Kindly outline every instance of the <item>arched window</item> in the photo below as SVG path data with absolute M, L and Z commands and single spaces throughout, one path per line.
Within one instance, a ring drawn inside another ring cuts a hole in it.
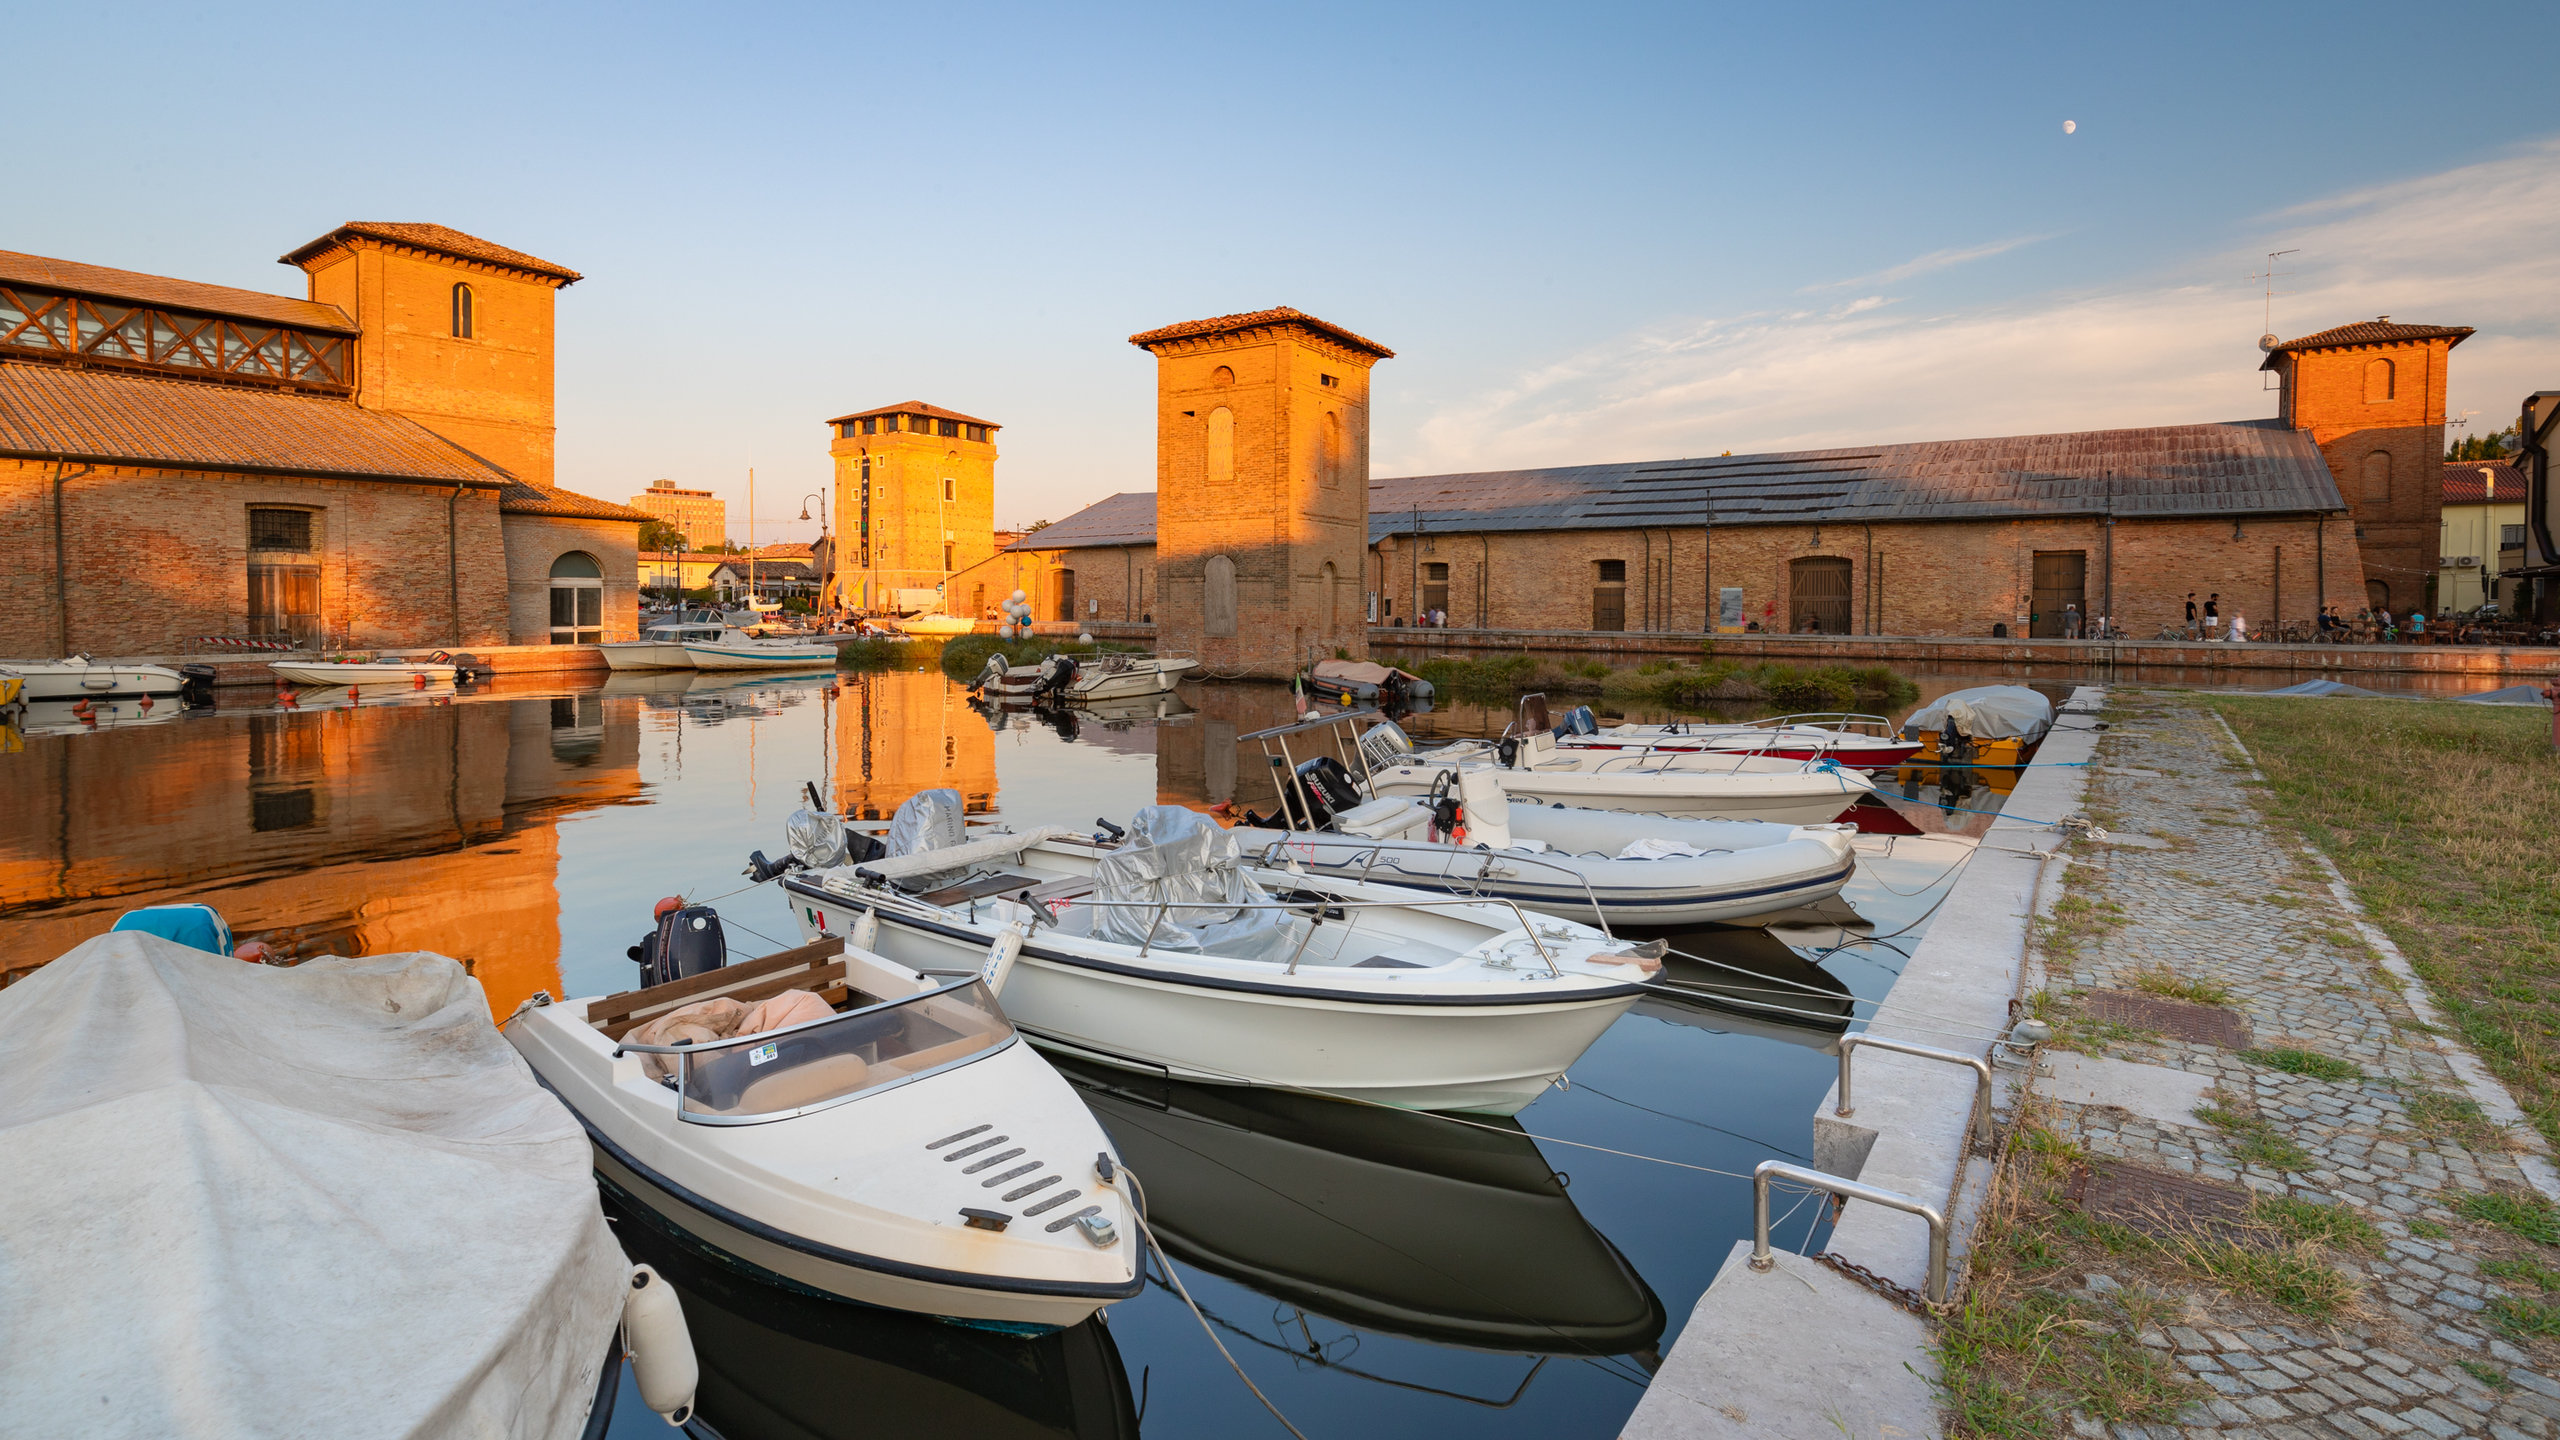
M 1344 466 L 1343 439 L 1343 426 L 1339 412 L 1327 411 L 1323 416 L 1318 455 L 1318 475 L 1320 484 L 1326 488 L 1338 488 Z
M 1324 634 L 1329 638 L 1338 630 L 1338 590 L 1339 584 L 1337 568 L 1333 562 L 1325 561 L 1320 568 L 1324 624 Z
M 451 290 L 451 334 L 457 338 L 474 338 L 474 297 L 470 286 L 465 283 L 456 283 Z
M 562 554 L 551 565 L 549 583 L 551 644 L 596 644 L 602 642 L 602 571 L 596 558 L 587 552 L 575 551 Z
M 2368 505 L 2387 504 L 2391 498 L 2393 464 L 2390 452 L 2375 449 L 2364 457 L 2361 468 L 2361 500 Z
M 1235 382 L 1235 374 L 1229 366 L 1219 365 L 1213 369 L 1210 379 L 1213 386 L 1221 387 L 1232 386 Z
M 1234 418 L 1231 410 L 1222 406 L 1212 410 L 1207 420 L 1206 479 L 1212 485 L 1230 483 L 1234 476 Z
M 1203 603 L 1204 633 L 1209 636 L 1232 637 L 1237 634 L 1237 601 L 1234 562 L 1222 554 L 1210 557 L 1205 563 L 1203 573 L 1204 586 Z
M 2365 366 L 2365 403 L 2381 403 L 2393 400 L 2395 393 L 2395 364 L 2387 358 L 2373 358 Z

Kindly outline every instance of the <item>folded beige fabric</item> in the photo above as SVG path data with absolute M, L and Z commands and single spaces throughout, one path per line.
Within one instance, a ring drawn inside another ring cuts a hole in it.
M 826 1018 L 835 1012 L 818 994 L 804 990 L 794 989 L 766 999 L 747 1011 L 734 1028 L 732 1034 L 759 1033 Z
M 747 1006 L 729 997 L 716 997 L 677 1008 L 634 1029 L 625 1036 L 626 1043 L 653 1045 L 703 1044 L 739 1033 L 740 1022 L 749 1012 Z M 676 1073 L 675 1056 L 646 1053 L 641 1057 L 644 1073 L 652 1079 L 669 1079 Z

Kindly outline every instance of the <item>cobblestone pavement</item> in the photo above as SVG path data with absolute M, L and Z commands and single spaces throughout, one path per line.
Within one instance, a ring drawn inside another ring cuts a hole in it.
M 2148 1122 L 2119 1109 L 2040 1101 L 2049 1119 L 2089 1153 L 2299 1199 L 2351 1206 L 2385 1235 L 2380 1254 L 2332 1253 L 2364 1292 L 2352 1310 L 2314 1325 L 2232 1295 L 2184 1294 L 2186 1323 L 2140 1332 L 2141 1343 L 2169 1352 L 2213 1393 L 2164 1426 L 2075 1424 L 2085 1436 L 2560 1436 L 2560 1343 L 2515 1337 L 2490 1308 L 2500 1297 L 2545 1298 L 2528 1280 L 2509 1286 L 2483 1273 L 2483 1262 L 2560 1260 L 2560 1256 L 2454 1210 L 2466 1192 L 2527 1189 L 2511 1148 L 2540 1142 L 2463 1117 L 2460 1085 L 2445 1056 L 2455 1041 L 2419 1021 L 2292 835 L 2268 825 L 2251 805 L 2252 770 L 2213 714 L 2173 694 L 2120 692 L 2093 769 L 2087 807 L 2106 827 L 2165 844 L 2075 845 L 2062 916 L 2030 962 L 2029 985 L 2062 994 L 2098 988 L 2134 990 L 2165 972 L 2222 987 L 2254 1032 L 2255 1049 L 2293 1048 L 2351 1063 L 2360 1075 L 2336 1081 L 2283 1072 L 2216 1046 L 2106 1028 L 2065 1037 L 2119 1059 L 2213 1075 L 2222 1111 L 2245 1116 L 2310 1158 L 2297 1171 L 2236 1155 L 2252 1131 Z M 2100 1295 L 2127 1282 L 2099 1274 L 2082 1282 Z

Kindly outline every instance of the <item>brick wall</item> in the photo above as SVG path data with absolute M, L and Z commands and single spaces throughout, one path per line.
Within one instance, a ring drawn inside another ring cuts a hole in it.
M 549 590 L 552 564 L 563 554 L 580 550 L 596 558 L 603 577 L 603 640 L 608 643 L 637 637 L 638 569 L 636 528 L 631 522 L 510 514 L 503 520 L 507 610 L 511 644 L 534 645 L 551 643 Z
M 2435 572 L 2441 513 L 2441 461 L 2449 340 L 2431 339 L 2298 352 L 2279 357 L 2278 371 L 2284 386 L 2280 415 L 2299 428 L 2308 429 L 2328 462 L 2361 543 L 2366 580 L 2386 587 L 2389 606 L 2400 613 L 2423 601 L 2427 581 Z M 2352 609 L 2364 596 L 2345 597 Z
M 176 652 L 195 636 L 245 634 L 248 629 L 248 512 L 253 505 L 305 509 L 313 512 L 311 564 L 320 571 L 321 622 L 331 645 L 355 647 L 507 644 L 505 595 L 485 580 L 503 544 L 494 493 L 374 482 L 313 480 L 99 467 L 67 480 L 62 489 L 65 586 L 55 583 L 52 465 L 0 459 L 0 542 L 16 560 L 0 574 L 0 654 L 40 658 L 66 649 L 108 656 Z M 67 645 L 60 634 L 66 597 L 69 627 Z
M 1108 546 L 1045 551 L 1013 550 L 999 553 L 951 578 L 949 613 L 978 621 L 995 618 L 997 608 L 1019 588 L 1033 606 L 1033 620 L 1044 623 L 1060 620 L 1060 600 L 1069 593 L 1061 572 L 1072 572 L 1073 620 L 1088 623 L 1143 620 L 1151 614 L 1156 591 L 1155 549 L 1151 546 Z
M 554 476 L 554 300 L 558 281 L 360 239 L 342 241 L 308 261 L 310 299 L 339 305 L 360 325 L 357 404 L 403 415 L 521 478 L 549 486 Z M 452 286 L 465 282 L 473 291 L 473 336 L 461 339 L 452 335 Z
M 857 436 L 833 440 L 835 529 L 846 549 L 838 564 L 847 603 L 887 608 L 887 592 L 901 588 L 930 588 L 945 582 L 944 535 L 950 534 L 953 572 L 974 567 L 994 554 L 993 473 L 999 451 L 993 442 L 903 432 Z M 863 564 L 863 460 L 870 457 L 869 564 Z M 951 501 L 942 500 L 944 479 L 953 480 Z M 966 605 L 966 595 L 954 592 L 950 604 Z M 872 586 L 866 601 L 862 586 Z
M 1445 610 L 1453 627 L 1591 630 L 1602 561 L 1619 561 L 1626 579 L 1619 593 L 1626 630 L 1703 633 L 1716 589 L 1741 587 L 1746 617 L 1768 628 L 1793 630 L 1804 612 L 1797 561 L 1829 559 L 1848 565 L 1850 633 L 1988 636 L 1996 622 L 2019 634 L 2033 612 L 2034 555 L 2079 552 L 2084 558 L 2083 615 L 2106 613 L 2109 551 L 2100 520 L 2085 517 L 2018 521 L 1960 521 L 1864 526 L 1722 526 L 1708 533 L 1696 528 L 1393 536 L 1372 548 L 1363 585 L 1382 594 L 1382 615 L 1411 622 L 1432 564 L 1448 566 Z M 2113 530 L 2113 615 L 2127 633 L 2144 638 L 2182 620 L 2185 592 L 2221 593 L 2223 615 L 2243 614 L 2254 624 L 2310 619 L 2325 575 L 2327 600 L 2351 614 L 2362 601 L 2363 564 L 2350 525 L 2338 518 L 2286 517 L 2233 523 L 2227 520 L 2119 520 Z
M 1164 649 L 1196 654 L 1211 671 L 1283 677 L 1311 654 L 1366 655 L 1362 580 L 1367 521 L 1369 356 L 1304 327 L 1285 325 L 1153 344 L 1158 360 L 1158 628 Z M 1210 634 L 1207 613 L 1212 561 L 1233 566 L 1234 633 Z

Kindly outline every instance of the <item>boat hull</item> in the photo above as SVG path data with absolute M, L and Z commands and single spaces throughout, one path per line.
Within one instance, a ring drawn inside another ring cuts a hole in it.
M 1828 823 L 1876 791 L 1873 782 L 1851 771 L 1813 770 L 1785 774 L 1648 771 L 1585 772 L 1508 769 L 1496 772 L 1506 795 L 1516 801 L 1626 813 L 1658 814 L 1672 817 L 1760 821 L 1792 825 Z M 1370 780 L 1374 794 L 1424 796 L 1447 765 L 1422 763 L 1382 770 Z
M 143 665 L 65 665 L 46 663 L 12 663 L 6 668 L 23 681 L 17 698 L 28 701 L 174 696 L 182 692 L 185 678 L 172 668 Z
M 1134 698 L 1168 692 L 1174 689 L 1182 677 L 1197 667 L 1194 660 L 1171 660 L 1154 662 L 1135 669 L 1097 674 L 1078 681 L 1069 687 L 1069 699 L 1078 703 Z
M 1635 986 L 1613 987 L 1574 997 L 1534 998 L 1537 970 L 1523 969 L 1520 1001 L 1473 996 L 1428 1004 L 1336 999 L 1282 986 L 1172 982 L 1040 944 L 1025 944 L 1001 998 L 1007 1014 L 1023 1033 L 1049 1048 L 1145 1073 L 1205 1083 L 1279 1085 L 1405 1108 L 1511 1115 L 1541 1095 L 1640 995 Z M 976 967 L 997 933 L 883 909 L 875 948 L 911 969 Z M 786 884 L 804 937 L 849 934 L 858 915 L 854 902 L 811 886 Z
M 900 631 L 911 636 L 946 637 L 974 633 L 975 622 L 948 616 L 929 616 L 900 620 L 892 622 Z
M 703 670 L 802 670 L 834 667 L 839 659 L 834 646 L 794 646 L 772 647 L 685 645 L 685 649 L 695 668 Z
M 1773 745 L 1745 738 L 1716 736 L 1670 736 L 1653 740 L 1614 738 L 1605 735 L 1562 738 L 1558 745 L 1565 750 L 1642 751 L 1657 753 L 1690 753 L 1752 755 L 1791 760 L 1831 760 L 1845 767 L 1860 769 L 1892 769 L 1922 752 L 1919 741 L 1872 741 L 1862 744 L 1831 743 L 1818 741 L 1783 742 Z
M 681 643 L 649 641 L 613 642 L 598 646 L 609 668 L 615 670 L 694 669 L 694 662 Z
M 450 664 L 367 664 L 308 662 L 273 662 L 269 668 L 281 678 L 296 684 L 328 686 L 372 686 L 395 685 L 415 687 L 421 677 L 429 684 L 451 685 L 458 667 Z

